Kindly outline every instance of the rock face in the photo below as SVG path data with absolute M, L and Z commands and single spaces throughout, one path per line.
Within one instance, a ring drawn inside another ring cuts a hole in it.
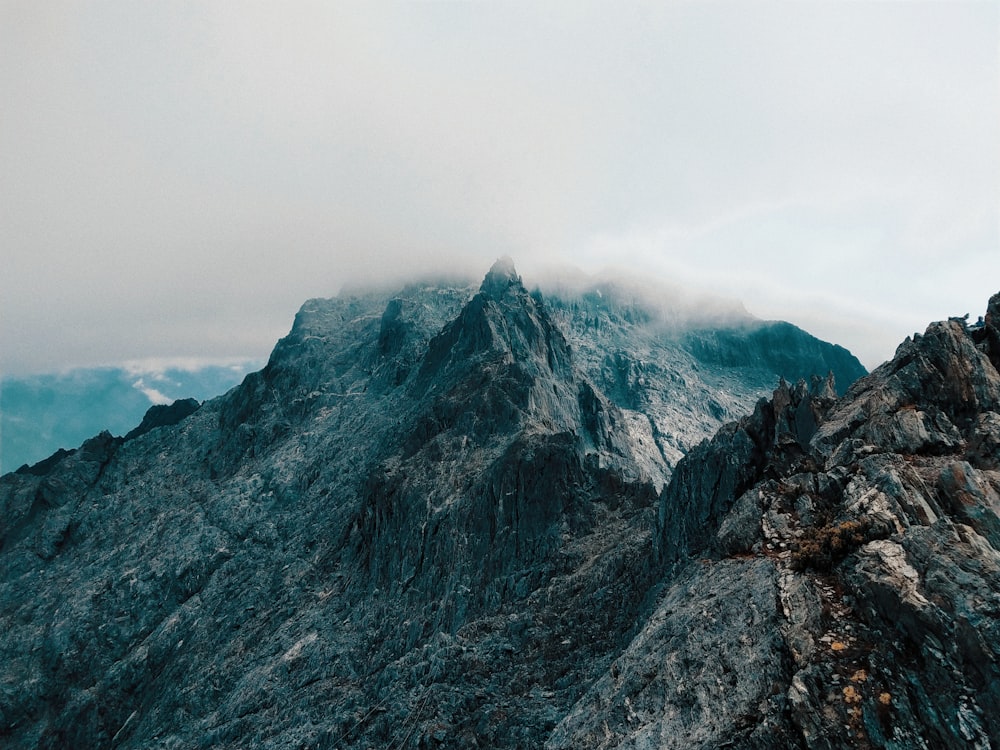
M 603 286 L 601 293 L 527 290 L 507 259 L 478 284 L 436 283 L 306 303 L 265 368 L 222 398 L 157 414 L 127 441 L 105 433 L 31 471 L 0 477 L 0 745 L 13 748 L 692 747 L 957 746 L 996 743 L 997 478 L 1000 438 L 992 329 L 941 323 L 838 401 L 825 350 L 792 333 L 793 350 L 823 365 L 810 385 L 787 385 L 761 358 L 710 365 L 658 313 Z M 724 419 L 751 410 L 764 388 L 774 395 L 708 441 Z
M 692 331 L 684 335 L 685 346 L 701 363 L 728 367 L 755 366 L 776 371 L 789 381 L 808 380 L 813 374 L 831 372 L 834 376 L 834 388 L 839 386 L 841 395 L 852 382 L 867 373 L 845 348 L 816 340 L 789 323 L 777 321 L 750 321 L 726 327 Z
M 546 747 L 807 747 L 952 748 L 1000 746 L 1000 562 L 998 524 L 1000 517 L 1000 374 L 996 369 L 995 327 L 969 331 L 961 321 L 947 321 L 902 344 L 893 360 L 856 383 L 839 402 L 822 383 L 778 388 L 773 398 L 689 453 L 660 498 L 657 552 L 667 565 L 664 594 L 637 636 L 549 736 Z M 989 301 L 990 320 L 998 320 L 999 294 Z
M 155 405 L 149 408 L 139 425 L 124 436 L 126 441 L 140 436 L 155 428 L 175 425 L 198 409 L 201 405 L 195 398 L 179 399 L 168 405 Z

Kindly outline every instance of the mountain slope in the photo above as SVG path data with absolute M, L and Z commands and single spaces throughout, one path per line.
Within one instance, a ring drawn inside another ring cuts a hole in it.
M 792 382 L 833 373 L 836 388 L 845 389 L 866 372 L 857 359 L 840 347 L 823 342 L 787 323 L 768 323 L 752 317 L 739 304 L 702 296 L 692 297 L 682 289 L 624 278 L 588 279 L 571 284 L 550 282 L 543 287 L 546 305 L 568 336 L 578 364 L 588 377 L 625 415 L 628 429 L 641 435 L 645 444 L 654 446 L 669 470 L 697 443 L 710 436 L 725 422 L 742 416 L 757 399 L 770 393 L 780 376 Z
M 1000 429 L 1000 294 L 991 299 L 985 328 L 970 331 L 958 320 L 930 325 L 925 334 L 902 344 L 893 359 L 854 385 L 840 402 L 827 390 L 779 387 L 774 398 L 685 457 L 659 502 L 658 551 L 674 571 L 660 603 L 636 637 L 552 733 L 546 747 L 830 747 L 931 748 L 996 747 L 1000 740 Z
M 645 624 L 675 559 L 664 548 L 658 493 L 682 452 L 709 434 L 730 411 L 749 405 L 776 374 L 756 366 L 707 372 L 671 337 L 609 294 L 598 315 L 581 299 L 527 291 L 509 261 L 500 261 L 479 285 L 415 283 L 394 295 L 375 293 L 307 302 L 264 369 L 171 425 L 152 414 L 144 429 L 124 440 L 104 433 L 33 471 L 0 477 L 0 736 L 9 747 L 520 747 L 541 745 Z M 585 344 L 586 319 L 599 320 L 602 334 Z M 728 383 L 728 392 L 713 391 L 713 381 Z
M 728 367 L 756 367 L 777 372 L 785 379 L 794 383 L 801 379 L 809 380 L 814 374 L 832 372 L 838 393 L 842 395 L 850 384 L 866 373 L 853 356 L 845 348 L 817 340 L 792 324 L 779 321 L 749 321 L 724 328 L 694 330 L 684 336 L 685 347 L 704 365 Z

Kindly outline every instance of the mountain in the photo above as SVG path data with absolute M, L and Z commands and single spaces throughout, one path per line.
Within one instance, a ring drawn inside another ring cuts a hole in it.
M 588 380 L 623 411 L 631 431 L 642 431 L 646 444 L 654 443 L 665 467 L 662 473 L 649 472 L 663 482 L 679 459 L 704 438 L 711 436 L 724 422 L 741 416 L 759 398 L 770 393 L 780 377 L 792 382 L 833 373 L 834 387 L 841 392 L 866 372 L 856 358 L 841 347 L 823 342 L 790 324 L 753 318 L 739 304 L 700 295 L 667 285 L 655 286 L 633 279 L 619 278 L 554 282 L 543 288 L 546 308 L 570 341 L 577 364 Z
M 545 747 L 769 747 L 986 748 L 1000 746 L 1000 333 L 1000 293 L 990 300 L 985 326 L 968 329 L 960 319 L 930 325 L 925 334 L 903 343 L 893 358 L 836 400 L 830 389 L 781 386 L 749 416 L 731 424 L 687 455 L 659 499 L 655 547 L 666 567 L 664 592 L 634 639 L 549 736 Z
M 996 520 L 1000 297 L 993 299 L 984 329 L 938 323 L 839 399 L 829 371 L 859 366 L 844 352 L 794 329 L 735 314 L 702 316 L 606 283 L 586 289 L 527 289 L 506 259 L 478 285 L 436 282 L 307 302 L 265 366 L 221 398 L 150 413 L 140 428 L 123 438 L 106 433 L 0 482 L 0 737 L 6 747 L 186 748 L 191 747 L 743 747 L 910 746 L 925 735 L 933 747 L 996 742 Z M 778 376 L 812 370 L 819 376 L 792 387 Z
M 181 398 L 208 399 L 223 393 L 239 383 L 248 371 L 261 365 L 248 361 L 225 365 L 212 365 L 192 367 L 132 367 L 78 368 L 63 373 L 23 376 L 5 376 L 0 382 L 0 473 L 38 462 L 59 449 L 70 449 L 104 429 L 122 435 L 138 423 L 151 404 L 166 404 Z

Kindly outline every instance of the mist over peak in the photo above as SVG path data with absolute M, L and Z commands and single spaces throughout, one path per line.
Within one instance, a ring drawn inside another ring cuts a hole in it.
M 595 305 L 631 307 L 642 311 L 651 324 L 662 328 L 665 333 L 697 327 L 726 327 L 749 323 L 756 320 L 739 300 L 697 288 L 689 284 L 642 275 L 632 270 L 610 266 L 591 274 L 570 266 L 548 266 L 537 274 L 533 282 L 543 293 L 561 297 L 586 299 Z

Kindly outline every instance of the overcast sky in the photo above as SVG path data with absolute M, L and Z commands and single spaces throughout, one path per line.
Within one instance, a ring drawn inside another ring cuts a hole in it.
M 1000 23 L 997 2 L 463 3 L 43 2 L 0 2 L 0 372 L 18 374 L 155 357 L 214 358 L 265 357 L 305 298 L 334 295 L 345 282 L 458 265 L 481 274 L 498 255 L 511 254 L 527 281 L 543 265 L 567 261 L 590 272 L 611 265 L 736 296 L 759 317 L 786 319 L 854 351 L 869 368 L 888 358 L 903 337 L 944 316 L 983 313 L 988 295 L 1000 290 Z

